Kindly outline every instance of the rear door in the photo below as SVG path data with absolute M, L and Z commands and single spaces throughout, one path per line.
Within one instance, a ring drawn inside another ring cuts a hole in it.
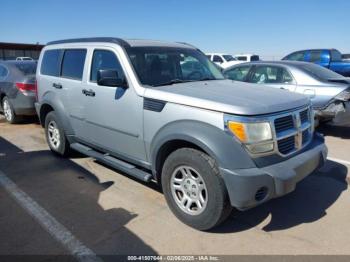
M 293 78 L 290 72 L 285 68 L 281 66 L 263 65 L 256 65 L 253 71 L 249 75 L 248 82 L 252 83 L 261 84 L 275 88 L 292 91 L 294 92 L 296 88 L 296 83 Z
M 57 93 L 62 92 L 61 95 L 65 97 L 61 100 L 65 103 L 65 108 L 69 115 L 69 118 L 76 136 L 78 137 L 82 137 L 85 131 L 85 118 L 86 114 L 85 107 L 85 102 L 82 93 L 83 80 L 85 63 L 86 59 L 87 49 L 81 48 L 68 48 L 63 51 L 63 57 L 61 65 L 60 80 L 55 81 L 54 85 L 56 85 Z

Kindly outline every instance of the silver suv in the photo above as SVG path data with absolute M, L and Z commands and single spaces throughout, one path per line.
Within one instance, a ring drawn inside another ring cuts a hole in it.
M 270 199 L 284 195 L 294 190 L 296 183 L 322 165 L 326 158 L 327 152 L 323 137 L 314 132 L 312 112 L 309 101 L 305 96 L 260 86 L 226 80 L 214 64 L 199 49 L 184 43 L 170 43 L 140 40 L 124 40 L 116 38 L 90 38 L 50 42 L 41 53 L 37 71 L 38 99 L 36 110 L 45 129 L 48 143 L 52 151 L 61 155 L 67 155 L 72 148 L 142 181 L 155 181 L 161 184 L 167 203 L 174 214 L 183 222 L 200 230 L 209 230 L 227 218 L 233 207 L 242 210 L 249 209 Z

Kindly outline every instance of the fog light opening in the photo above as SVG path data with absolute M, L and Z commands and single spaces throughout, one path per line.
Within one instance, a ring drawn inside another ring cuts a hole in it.
M 268 193 L 268 188 L 264 186 L 264 187 L 259 188 L 256 193 L 255 196 L 255 200 L 257 201 L 261 201 L 265 199 Z

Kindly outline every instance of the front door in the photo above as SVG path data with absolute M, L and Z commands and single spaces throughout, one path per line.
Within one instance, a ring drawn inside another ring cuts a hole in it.
M 261 65 L 257 65 L 254 70 L 250 75 L 249 78 L 249 82 L 253 83 L 262 84 L 275 88 L 286 90 L 294 92 L 296 88 L 296 84 L 291 74 L 288 70 L 283 67 L 277 66 Z
M 86 105 L 85 103 L 86 121 L 85 139 L 90 142 L 117 155 L 121 154 L 130 158 L 138 160 L 145 161 L 146 157 L 143 139 L 143 98 L 137 95 L 124 71 L 116 50 L 103 47 L 92 50 L 90 66 L 90 75 L 85 86 L 85 90 L 93 93 L 87 94 Z M 118 71 L 118 76 L 124 78 L 128 84 L 128 88 L 118 87 L 101 86 L 97 84 L 97 71 L 106 69 L 110 69 Z

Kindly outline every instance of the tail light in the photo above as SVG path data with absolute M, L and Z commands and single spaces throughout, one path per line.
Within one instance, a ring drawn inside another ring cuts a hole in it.
M 21 92 L 30 91 L 35 92 L 36 90 L 36 86 L 35 84 L 21 83 L 17 82 L 16 85 L 17 89 L 21 91 Z

